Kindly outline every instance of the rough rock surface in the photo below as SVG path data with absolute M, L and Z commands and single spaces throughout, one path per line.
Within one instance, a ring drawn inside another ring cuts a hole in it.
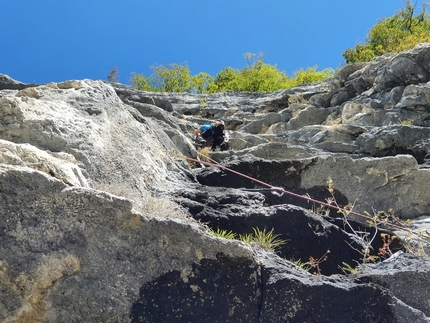
M 395 295 L 401 298 L 411 306 L 423 312 L 426 316 L 430 317 L 430 304 L 428 300 L 430 299 L 430 291 L 425 283 L 428 279 L 428 272 L 425 268 L 429 266 L 429 258 L 424 258 L 418 259 L 410 255 L 400 252 L 393 257 L 381 263 L 373 265 L 369 265 L 370 268 L 363 267 L 358 274 L 359 279 L 364 282 L 371 282 L 386 287 Z
M 411 236 L 427 228 L 430 211 L 429 127 L 430 123 L 430 44 L 422 44 L 409 51 L 381 57 L 372 62 L 346 66 L 332 80 L 273 93 L 222 93 L 210 95 L 140 92 L 123 85 L 90 80 L 76 80 L 40 85 L 19 83 L 4 74 L 0 78 L 0 322 L 406 322 L 430 322 L 428 286 L 430 281 L 429 246 L 425 239 Z M 192 132 L 196 124 L 223 118 L 231 135 L 231 150 L 210 155 L 223 167 L 192 167 L 182 156 L 199 158 L 192 142 Z M 389 214 L 413 222 L 409 232 L 380 224 L 369 227 L 364 217 L 343 215 L 318 203 L 334 197 L 339 206 L 353 205 L 357 214 Z M 238 235 L 252 234 L 256 228 L 271 230 L 286 242 L 272 253 L 255 244 L 211 236 L 207 229 L 231 231 Z
M 430 197 L 426 188 L 430 180 L 430 172 L 426 169 L 419 169 L 416 161 L 411 155 L 399 155 L 394 157 L 378 158 L 362 158 L 354 159 L 348 156 L 341 156 L 323 155 L 301 159 L 290 160 L 270 160 L 246 156 L 242 157 L 233 157 L 225 161 L 224 165 L 235 171 L 244 174 L 251 174 L 254 179 L 301 194 L 307 193 L 321 201 L 325 201 L 330 195 L 327 189 L 327 180 L 331 179 L 335 188 L 345 200 L 344 205 L 350 202 L 355 204 L 355 210 L 361 212 L 376 210 L 387 210 L 391 208 L 396 210 L 396 215 L 405 219 L 409 219 L 429 213 Z M 219 169 L 206 168 L 196 173 L 200 183 L 206 185 L 223 186 L 239 188 L 253 188 L 255 183 L 234 173 L 224 171 L 221 177 Z M 299 200 L 295 204 L 304 202 Z

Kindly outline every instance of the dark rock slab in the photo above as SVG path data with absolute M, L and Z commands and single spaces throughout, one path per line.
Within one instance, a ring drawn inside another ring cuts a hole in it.
M 279 323 L 284 322 L 347 322 L 360 323 L 364 322 L 397 323 L 413 322 L 418 323 L 429 322 L 428 318 L 420 311 L 410 307 L 397 298 L 388 290 L 374 284 L 357 283 L 339 276 L 327 277 L 317 276 L 291 269 L 280 258 L 268 257 L 262 260 L 263 302 L 261 313 L 261 322 Z
M 6 75 L 2 74 L 0 74 L 0 90 L 20 90 L 30 87 L 37 86 L 34 84 L 27 84 L 17 81 Z
M 152 281 L 141 286 L 139 298 L 133 304 L 130 316 L 132 323 L 151 322 L 200 322 L 204 323 L 225 322 L 241 322 L 246 323 L 259 321 L 259 308 L 261 301 L 261 279 L 255 263 L 249 259 L 232 259 L 220 253 L 216 259 L 203 259 L 189 270 L 183 271 L 171 271 Z
M 235 233 L 237 238 L 241 235 L 254 234 L 254 229 L 272 231 L 287 243 L 275 249 L 278 255 L 293 262 L 299 260 L 303 263 L 308 262 L 310 258 L 319 259 L 327 253 L 326 261 L 321 262 L 320 269 L 323 275 L 339 274 L 343 273 L 342 268 L 346 262 L 353 268 L 364 261 L 362 255 L 359 251 L 363 248 L 362 242 L 357 239 L 341 219 L 336 220 L 325 216 L 319 216 L 305 209 L 296 206 L 279 203 L 279 199 L 268 190 L 238 190 L 212 187 L 208 188 L 202 187 L 199 193 L 181 191 L 177 193 L 176 201 L 188 209 L 195 219 L 216 231 L 220 229 Z M 373 250 L 370 255 L 375 256 L 383 243 L 380 236 L 371 228 L 361 226 L 357 223 L 350 221 L 350 225 L 357 231 L 367 231 L 371 236 L 375 235 L 372 245 Z M 394 243 L 390 246 L 393 251 L 399 250 L 402 244 Z M 318 272 L 315 267 L 310 272 Z
M 375 283 L 388 289 L 399 299 L 410 306 L 423 312 L 426 316 L 430 317 L 430 260 L 427 256 L 417 257 L 410 254 L 400 252 L 389 259 L 381 263 L 366 266 L 361 268 L 357 275 L 361 281 Z

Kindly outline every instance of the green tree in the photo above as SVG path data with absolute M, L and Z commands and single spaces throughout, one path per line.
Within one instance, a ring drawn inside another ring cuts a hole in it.
M 157 91 L 157 89 L 154 89 L 151 84 L 151 80 L 146 76 L 142 74 L 139 74 L 133 73 L 130 81 L 131 81 L 132 86 L 138 90 L 143 91 Z
M 285 72 L 278 70 L 277 66 L 265 63 L 263 54 L 258 54 L 246 53 L 245 55 L 248 65 L 240 71 L 241 89 L 242 91 L 263 92 L 275 91 L 284 88 L 288 78 Z
M 286 84 L 286 87 L 289 88 L 305 84 L 309 84 L 322 81 L 329 78 L 333 77 L 336 72 L 332 69 L 328 68 L 321 71 L 317 71 L 318 65 L 313 67 L 308 67 L 305 69 L 301 68 L 301 69 L 295 71 L 292 78 L 289 78 Z
M 227 67 L 222 69 L 216 76 L 214 82 L 208 86 L 208 93 L 212 93 L 230 91 L 238 91 L 239 85 L 239 75 L 240 71 L 235 69 L 231 67 Z
M 289 77 L 284 71 L 280 71 L 277 66 L 265 63 L 263 54 L 246 53 L 244 57 L 248 64 L 243 69 L 239 70 L 228 67 L 223 69 L 217 74 L 213 83 L 208 88 L 208 93 L 231 91 L 270 92 L 293 87 L 299 85 L 322 81 L 331 77 L 335 74 L 333 69 L 326 69 L 322 71 L 318 71 L 316 66 L 311 68 L 301 69 L 295 72 L 293 77 Z
M 196 93 L 200 94 L 204 94 L 208 92 L 208 89 L 214 81 L 214 77 L 209 74 L 204 72 L 201 72 L 196 75 L 192 76 L 191 79 L 192 88 Z
M 358 44 L 354 48 L 350 48 L 346 49 L 343 53 L 343 56 L 348 64 L 353 63 L 370 61 L 374 59 L 378 56 L 373 48 L 370 44 Z
M 287 78 L 286 73 L 278 70 L 276 65 L 272 65 L 264 63 L 264 56 L 261 52 L 260 54 L 246 53 L 244 57 L 248 64 L 241 70 L 235 69 L 231 67 L 224 68 L 217 74 L 213 83 L 208 88 L 209 93 L 229 91 L 250 91 L 254 92 L 271 91 L 282 89 Z
M 223 68 L 215 77 L 203 72 L 198 73 L 197 75 L 191 76 L 188 66 L 183 64 L 156 65 L 151 67 L 152 73 L 150 76 L 134 73 L 131 79 L 131 83 L 136 89 L 144 91 L 173 92 L 210 93 L 234 91 L 269 92 L 288 88 L 307 83 L 319 82 L 330 77 L 334 74 L 333 70 L 329 69 L 318 71 L 316 66 L 311 68 L 301 69 L 295 72 L 293 77 L 289 77 L 284 71 L 280 71 L 276 65 L 272 65 L 265 63 L 263 54 L 258 54 L 246 53 L 244 56 L 248 64 L 241 70 L 230 67 Z
M 416 8 L 410 0 L 405 1 L 405 7 L 392 16 L 381 20 L 374 26 L 372 27 L 367 36 L 365 43 L 356 45 L 355 48 L 349 48 L 344 51 L 343 55 L 347 63 L 352 63 L 372 60 L 381 55 L 388 53 L 397 53 L 409 49 L 422 42 L 430 42 L 430 19 L 426 9 L 425 3 L 420 13 L 415 15 Z
M 150 79 L 153 87 L 163 92 L 185 92 L 190 90 L 192 86 L 191 79 L 190 70 L 186 64 L 179 64 L 174 63 L 166 65 L 156 65 L 151 67 L 153 73 Z
M 131 80 L 132 85 L 137 89 L 144 91 L 167 92 L 183 92 L 190 91 L 192 87 L 192 79 L 187 64 L 182 64 L 172 63 L 174 64 L 156 65 L 151 66 L 152 74 L 149 76 L 133 73 Z

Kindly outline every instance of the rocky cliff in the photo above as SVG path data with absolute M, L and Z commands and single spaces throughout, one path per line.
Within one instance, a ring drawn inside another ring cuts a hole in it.
M 222 93 L 210 95 L 140 92 L 124 85 L 92 80 L 76 80 L 41 85 L 21 83 L 0 74 L 0 322 L 396 322 L 430 322 L 430 268 L 428 238 L 430 207 L 430 136 L 430 44 L 422 44 L 409 51 L 381 57 L 375 61 L 344 67 L 332 80 L 273 93 Z M 229 151 L 212 153 L 211 158 L 222 166 L 202 165 L 186 160 L 200 158 L 191 140 L 196 125 L 223 118 L 231 137 Z M 212 236 L 209 229 L 230 231 L 245 236 L 259 230 L 273 230 L 285 243 L 271 253 L 257 244 Z

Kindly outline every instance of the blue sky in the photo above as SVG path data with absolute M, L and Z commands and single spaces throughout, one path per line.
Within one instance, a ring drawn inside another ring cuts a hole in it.
M 320 69 L 339 67 L 344 60 L 341 54 L 344 50 L 364 41 L 369 30 L 380 18 L 389 17 L 404 6 L 403 0 L 362 0 L 358 1 L 332 0 L 211 0 L 75 0 L 71 1 L 47 0 L 0 0 L 0 31 L 0 72 L 24 83 L 45 83 L 84 78 L 106 80 L 108 73 L 115 65 L 119 71 L 121 83 L 128 84 L 132 72 L 150 74 L 150 66 L 157 64 L 187 63 L 193 75 L 203 71 L 215 76 L 221 69 L 229 66 L 240 69 L 247 65 L 243 55 L 248 52 L 265 54 L 265 63 L 275 64 L 290 76 L 297 69 L 316 66 Z M 416 5 L 421 9 L 422 1 L 416 0 Z

